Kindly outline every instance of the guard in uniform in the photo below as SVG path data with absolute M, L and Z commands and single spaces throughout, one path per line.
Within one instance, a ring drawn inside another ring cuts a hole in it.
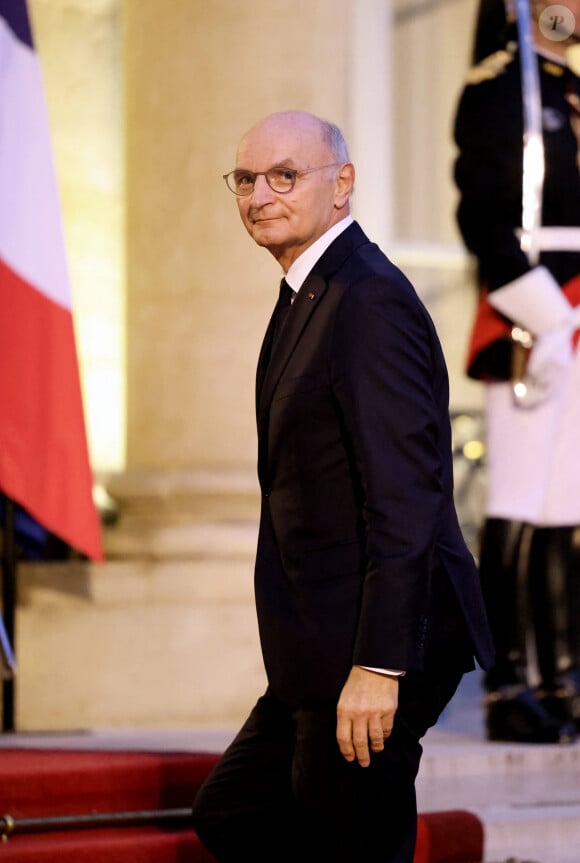
M 497 652 L 496 667 L 485 676 L 488 739 L 539 743 L 572 741 L 580 724 L 580 353 L 577 342 L 580 325 L 580 177 L 579 166 L 580 78 L 572 69 L 566 53 L 580 34 L 580 1 L 566 3 L 572 12 L 577 12 L 574 32 L 556 41 L 543 33 L 538 20 L 547 3 L 532 3 L 531 14 L 541 93 L 544 156 L 539 263 L 532 267 L 521 246 L 524 127 L 522 81 L 516 26 L 502 0 L 481 0 L 475 40 L 474 61 L 459 102 L 455 122 L 455 139 L 459 150 L 454 176 L 460 194 L 457 219 L 466 246 L 476 259 L 480 300 L 469 349 L 467 374 L 485 383 L 486 436 L 488 460 L 488 495 L 480 551 L 480 573 Z M 514 398 L 513 374 L 520 379 L 520 398 Z

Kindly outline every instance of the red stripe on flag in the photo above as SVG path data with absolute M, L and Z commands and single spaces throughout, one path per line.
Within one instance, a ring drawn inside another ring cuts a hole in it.
M 100 523 L 92 495 L 93 478 L 89 462 L 72 316 L 69 312 L 29 285 L 0 259 L 0 486 L 6 495 L 27 510 L 39 523 L 73 547 L 96 560 L 102 560 Z

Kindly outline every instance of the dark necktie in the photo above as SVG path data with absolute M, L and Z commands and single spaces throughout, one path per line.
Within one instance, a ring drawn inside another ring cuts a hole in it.
M 256 381 L 256 395 L 257 405 L 259 405 L 263 384 L 267 369 L 275 343 L 281 331 L 292 302 L 292 298 L 295 293 L 290 287 L 284 279 L 282 279 L 279 292 L 279 296 L 274 308 L 270 322 L 264 340 L 258 365 Z
M 274 314 L 275 315 L 272 348 L 275 345 L 281 332 L 292 302 L 292 299 L 295 293 L 283 277 L 280 284 L 279 295 Z

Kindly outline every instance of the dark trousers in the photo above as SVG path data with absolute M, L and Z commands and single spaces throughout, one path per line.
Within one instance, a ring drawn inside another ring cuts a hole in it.
M 202 841 L 221 863 L 412 863 L 416 839 L 416 811 L 415 782 L 422 750 L 419 740 L 435 722 L 456 689 L 462 674 L 454 671 L 441 675 L 410 673 L 400 680 L 399 705 L 392 733 L 381 753 L 371 753 L 371 765 L 366 768 L 343 760 L 336 741 L 336 704 L 329 702 L 292 711 L 268 691 L 259 700 L 241 730 L 198 793 L 193 806 L 193 823 Z
M 483 592 L 496 648 L 496 665 L 486 676 L 486 688 L 491 692 L 514 684 L 529 687 L 539 687 L 545 693 L 553 693 L 564 687 L 567 679 L 574 690 L 580 686 L 580 527 L 538 527 L 518 521 L 487 518 L 483 528 L 480 552 L 480 573 Z

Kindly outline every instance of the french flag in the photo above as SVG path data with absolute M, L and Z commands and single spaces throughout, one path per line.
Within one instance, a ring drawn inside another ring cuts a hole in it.
M 52 159 L 39 63 L 34 49 L 25 0 L 0 0 L 0 492 L 23 508 L 44 527 L 93 560 L 102 560 L 101 528 L 92 493 L 93 479 L 90 467 L 75 342 L 71 299 L 58 194 Z

